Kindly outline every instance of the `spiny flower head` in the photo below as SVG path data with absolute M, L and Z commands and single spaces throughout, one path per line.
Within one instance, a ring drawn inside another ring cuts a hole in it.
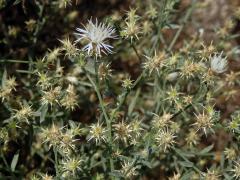
M 174 136 L 174 134 L 166 129 L 162 130 L 161 130 L 157 133 L 156 140 L 157 142 L 159 147 L 163 149 L 164 153 L 167 149 L 171 148 L 171 146 L 175 143 L 174 138 L 177 136 Z
M 160 116 L 156 114 L 154 114 L 154 117 L 152 123 L 153 127 L 159 130 L 168 126 L 171 121 L 170 122 L 172 115 L 169 113 L 167 113 L 163 112 L 165 113 L 161 116 Z
M 75 45 L 75 44 L 72 43 L 69 38 L 65 38 L 67 39 L 61 40 L 60 41 L 62 44 L 62 50 L 66 51 L 65 52 L 65 57 L 66 55 L 69 59 L 70 58 L 74 57 L 78 55 L 78 50 Z
M 207 180 L 220 180 L 221 178 L 220 179 L 221 174 L 220 176 L 217 171 L 213 170 L 212 171 L 208 170 L 207 171 L 206 173 L 203 173 L 204 179 Z
M 89 56 L 90 55 L 93 54 L 97 56 L 101 56 L 101 53 L 107 54 L 109 53 L 113 53 L 112 49 L 114 48 L 110 45 L 106 43 L 106 40 L 109 39 L 114 39 L 118 37 L 115 34 L 114 36 L 115 30 L 115 29 L 109 25 L 107 25 L 103 23 L 98 23 L 97 18 L 95 23 L 92 22 L 92 20 L 89 20 L 87 25 L 82 29 L 83 28 L 77 28 L 75 29 L 79 32 L 75 33 L 77 36 L 77 38 L 76 43 L 82 40 L 86 40 L 87 41 L 87 45 L 84 46 L 82 50 L 87 52 Z
M 106 133 L 107 131 L 105 127 L 104 129 L 103 125 L 102 127 L 103 123 L 100 124 L 100 122 L 97 123 L 90 126 L 90 135 L 88 141 L 93 140 L 95 140 L 96 144 L 97 144 L 103 141 L 106 142 Z
M 68 158 L 62 161 L 62 167 L 64 171 L 69 172 L 73 175 L 79 170 L 82 168 L 80 166 L 83 160 L 73 157 L 75 158 Z
M 15 110 L 16 112 L 14 116 L 14 118 L 18 119 L 19 120 L 24 120 L 28 122 L 28 119 L 33 115 L 33 111 L 31 107 L 32 106 L 30 106 L 26 104 L 22 105 L 21 104 L 21 109 L 17 110 Z
M 228 62 L 227 57 L 222 57 L 223 53 L 217 55 L 216 53 L 213 57 L 210 57 L 211 64 L 210 65 L 212 71 L 219 74 L 224 72 L 227 71 L 228 66 Z
M 66 90 L 66 94 L 63 98 L 62 100 L 61 98 L 61 105 L 65 107 L 66 109 L 73 110 L 77 107 L 75 106 L 78 106 L 77 99 L 78 97 L 75 91 L 75 89 L 73 85 L 69 85 L 67 89 Z
M 224 152 L 224 154 L 226 157 L 226 159 L 233 160 L 235 160 L 237 156 L 236 150 L 233 148 L 226 148 Z
M 138 167 L 134 166 L 134 161 L 132 162 L 128 161 L 124 161 L 121 165 L 122 165 L 122 167 L 120 171 L 126 178 L 130 178 L 131 179 L 134 175 L 135 177 L 138 173 L 137 172 L 137 168 Z
M 121 140 L 125 143 L 127 143 L 128 140 L 131 136 L 132 129 L 131 129 L 130 125 L 128 125 L 123 121 L 119 122 L 118 124 L 114 124 L 113 126 L 115 130 L 115 140 Z
M 150 75 L 155 69 L 159 74 L 159 70 L 163 67 L 165 66 L 166 54 L 167 53 L 163 52 L 157 53 L 155 50 L 155 53 L 153 57 L 151 57 L 145 56 L 147 60 L 144 64 L 143 62 L 143 67 L 148 70 L 149 70 Z
M 212 116 L 204 112 L 201 114 L 195 115 L 196 117 L 196 122 L 193 124 L 197 129 L 198 130 L 202 129 L 204 131 L 205 135 L 207 134 L 207 130 L 209 129 L 212 130 L 212 128 L 214 125 L 213 119 Z
M 139 17 L 140 16 L 136 15 L 136 9 L 129 9 L 131 10 L 127 12 L 126 25 L 126 26 L 122 32 L 121 32 L 124 37 L 125 35 L 125 38 L 129 38 L 131 42 L 132 42 L 134 38 L 138 39 L 138 35 L 140 32 L 140 27 L 137 25 L 139 24 L 138 21 Z

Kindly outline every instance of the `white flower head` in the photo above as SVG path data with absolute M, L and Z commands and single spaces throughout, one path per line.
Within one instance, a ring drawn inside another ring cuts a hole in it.
M 86 40 L 88 43 L 88 44 L 84 46 L 82 50 L 85 51 L 90 55 L 94 53 L 97 56 L 101 56 L 102 51 L 105 54 L 113 53 L 112 49 L 114 48 L 110 45 L 106 43 L 106 40 L 109 39 L 114 39 L 118 37 L 115 34 L 114 36 L 115 30 L 116 29 L 112 27 L 103 23 L 98 23 L 97 18 L 95 23 L 92 22 L 92 20 L 89 20 L 87 25 L 82 29 L 83 28 L 77 28 L 75 29 L 79 32 L 73 34 L 77 35 L 77 40 L 74 42 L 76 43 L 82 40 Z
M 225 72 L 227 70 L 228 66 L 228 62 L 227 57 L 222 57 L 222 54 L 224 53 L 222 53 L 218 55 L 216 54 L 212 57 L 210 57 L 211 63 L 211 70 L 215 72 L 216 73 L 220 73 L 218 74 Z

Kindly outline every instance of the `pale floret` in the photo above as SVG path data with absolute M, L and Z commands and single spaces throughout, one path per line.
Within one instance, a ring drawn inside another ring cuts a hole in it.
M 75 29 L 79 32 L 75 33 L 77 36 L 77 40 L 74 42 L 76 43 L 82 40 L 86 40 L 88 42 L 87 45 L 84 46 L 82 50 L 85 51 L 90 55 L 93 53 L 97 56 L 101 56 L 101 53 L 107 54 L 112 53 L 113 46 L 110 45 L 106 43 L 106 40 L 109 39 L 114 39 L 118 36 L 114 35 L 115 33 L 115 29 L 112 27 L 103 23 L 98 23 L 97 19 L 95 24 L 91 21 L 93 20 L 89 20 L 87 25 L 82 29 L 83 28 L 77 28 Z
M 218 55 L 216 54 L 212 57 L 211 58 L 211 70 L 215 72 L 216 73 L 222 73 L 226 71 L 227 71 L 228 66 L 228 62 L 226 57 L 222 57 L 222 53 Z

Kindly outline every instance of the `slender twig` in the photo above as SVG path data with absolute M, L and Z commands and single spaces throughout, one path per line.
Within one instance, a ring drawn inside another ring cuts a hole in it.
M 195 3 L 195 0 L 193 0 L 193 1 L 190 8 L 188 10 L 185 16 L 181 25 L 173 38 L 168 48 L 168 51 L 172 51 L 171 50 L 175 44 L 182 31 L 184 27 L 184 26 L 188 20 L 191 15 L 192 14 Z

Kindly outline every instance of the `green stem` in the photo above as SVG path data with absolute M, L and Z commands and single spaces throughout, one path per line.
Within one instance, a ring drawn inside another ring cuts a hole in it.
M 59 175 L 58 164 L 58 156 L 56 147 L 53 147 L 54 155 L 54 159 L 55 163 L 54 164 L 56 172 L 56 176 L 58 179 Z
M 98 83 L 97 82 L 99 82 L 98 75 L 97 76 L 98 72 L 98 68 L 96 64 L 97 64 L 95 61 L 95 68 L 96 82 L 97 80 L 96 84 L 86 70 L 83 67 L 84 72 L 85 72 L 88 79 L 92 85 L 93 86 L 98 98 L 101 109 L 103 113 L 104 117 L 106 121 L 108 132 L 108 139 L 111 146 L 112 144 L 112 130 L 111 121 L 108 116 L 105 108 L 104 105 L 103 99 L 100 92 Z M 115 171 L 114 170 L 114 163 L 112 158 L 110 154 L 110 164 L 111 172 Z

